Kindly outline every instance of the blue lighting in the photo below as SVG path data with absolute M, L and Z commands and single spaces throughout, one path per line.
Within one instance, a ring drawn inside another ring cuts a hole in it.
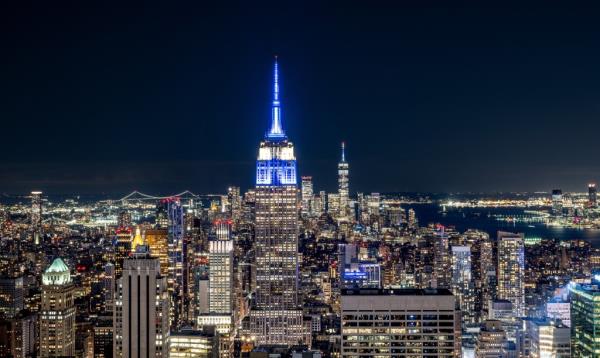
M 345 271 L 344 274 L 344 278 L 351 280 L 359 280 L 364 279 L 367 277 L 367 273 L 362 271 Z
M 272 112 L 272 116 L 271 127 L 269 131 L 265 136 L 269 139 L 285 139 L 286 137 L 285 133 L 282 126 L 281 109 L 279 97 L 279 79 L 277 58 L 275 58 L 274 71 L 274 86 L 273 93 Z
M 274 159 L 270 160 L 257 160 L 256 185 L 263 186 L 272 186 L 295 185 L 297 184 L 296 177 L 296 160 L 289 160 Z

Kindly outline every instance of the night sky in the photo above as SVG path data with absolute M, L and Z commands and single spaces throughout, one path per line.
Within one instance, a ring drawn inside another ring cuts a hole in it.
M 124 194 L 132 190 L 167 194 L 189 189 L 197 193 L 224 192 L 228 185 L 253 186 L 256 149 L 269 124 L 273 54 L 279 54 L 284 128 L 296 147 L 300 175 L 313 175 L 315 190 L 335 191 L 340 141 L 347 141 L 351 192 L 424 191 L 428 192 L 487 191 L 585 190 L 587 182 L 600 180 L 600 28 L 600 9 L 580 6 L 564 8 L 576 2 L 547 2 L 530 5 L 418 1 L 317 3 L 281 1 L 273 4 L 249 1 L 247 6 L 214 8 L 204 4 L 165 3 L 159 7 L 125 7 L 93 5 L 83 2 L 13 2 L 1 5 L 0 106 L 1 133 L 0 192 L 19 194 L 38 188 L 48 193 Z

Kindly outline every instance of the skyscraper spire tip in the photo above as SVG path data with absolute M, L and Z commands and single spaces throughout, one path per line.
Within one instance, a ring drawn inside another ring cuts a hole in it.
M 279 96 L 279 73 L 278 68 L 277 55 L 275 55 L 274 66 L 273 91 L 272 114 L 271 128 L 267 134 L 267 137 L 272 138 L 285 138 L 285 132 L 283 131 L 281 117 L 281 112 Z

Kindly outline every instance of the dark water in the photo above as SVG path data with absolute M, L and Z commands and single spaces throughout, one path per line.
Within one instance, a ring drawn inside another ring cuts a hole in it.
M 600 248 L 600 230 L 552 227 L 547 226 L 542 223 L 510 223 L 502 221 L 497 221 L 493 216 L 494 214 L 505 215 L 516 215 L 523 214 L 524 209 L 516 208 L 447 208 L 446 213 L 442 213 L 442 208 L 436 204 L 411 204 L 403 206 L 407 209 L 410 208 L 414 209 L 421 226 L 425 226 L 429 223 L 438 223 L 448 226 L 454 226 L 458 231 L 462 232 L 468 229 L 476 229 L 487 232 L 491 237 L 495 238 L 498 230 L 502 230 L 516 232 L 523 232 L 526 237 L 540 237 L 545 239 L 554 238 L 561 240 L 569 240 L 580 239 L 585 240 L 591 243 L 593 247 Z

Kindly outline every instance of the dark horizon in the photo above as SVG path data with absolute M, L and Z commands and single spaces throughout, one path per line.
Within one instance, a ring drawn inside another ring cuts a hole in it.
M 299 175 L 312 175 L 316 190 L 335 191 L 340 142 L 346 140 L 351 192 L 484 192 L 585 191 L 587 183 L 600 181 L 600 168 L 594 163 L 600 152 L 596 134 L 600 129 L 600 70 L 598 8 L 559 4 L 431 4 L 397 4 L 379 7 L 342 3 L 346 6 L 282 4 L 221 8 L 201 4 L 139 8 L 78 4 L 3 4 L 1 36 L 6 50 L 1 60 L 2 88 L 0 110 L 3 126 L 0 192 L 23 195 L 37 188 L 45 193 L 111 195 L 137 190 L 150 193 L 175 193 L 188 189 L 197 193 L 224 192 L 229 185 L 252 188 L 257 149 L 270 121 L 271 74 L 274 54 L 279 56 L 284 129 L 296 146 Z

